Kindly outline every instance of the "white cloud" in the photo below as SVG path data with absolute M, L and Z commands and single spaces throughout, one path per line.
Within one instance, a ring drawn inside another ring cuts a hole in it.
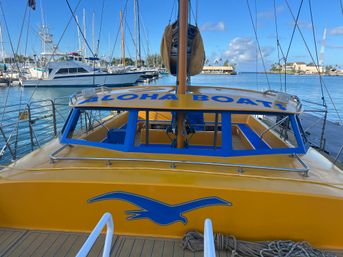
M 340 27 L 336 27 L 330 30 L 329 29 L 329 34 L 332 35 L 343 35 L 343 26 L 338 26 Z
M 256 50 L 257 52 L 257 58 L 260 58 L 260 54 L 255 41 L 251 38 L 250 38 L 237 37 L 230 41 L 228 48 L 223 54 L 226 58 L 229 58 L 230 62 L 239 64 L 240 63 L 256 61 Z M 265 58 L 271 55 L 274 50 L 274 47 L 268 46 L 261 46 L 262 57 Z
M 299 28 L 307 29 L 311 29 L 313 28 L 312 23 L 303 21 L 298 21 L 297 24 Z M 295 23 L 294 21 L 290 23 L 290 26 L 294 27 Z
M 299 28 L 310 29 L 312 29 L 313 28 L 312 23 L 308 22 L 300 21 L 298 21 L 298 24 Z
M 259 18 L 274 19 L 275 15 L 275 14 L 274 10 L 265 10 L 267 11 L 262 11 L 257 13 L 257 17 Z M 276 12 L 277 14 L 283 12 L 285 8 L 283 5 L 280 5 L 276 7 Z
M 343 45 L 338 45 L 329 44 L 325 47 L 329 48 L 334 49 L 343 49 Z
M 217 23 L 207 22 L 202 25 L 200 29 L 203 31 L 223 31 L 225 29 L 225 25 L 224 22 L 221 21 Z

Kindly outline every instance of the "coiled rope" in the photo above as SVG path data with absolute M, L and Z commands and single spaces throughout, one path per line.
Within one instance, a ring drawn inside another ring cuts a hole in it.
M 230 252 L 232 257 L 236 256 L 253 257 L 336 257 L 336 254 L 324 251 L 314 248 L 307 242 L 296 242 L 288 240 L 262 241 L 254 242 L 240 240 L 236 240 L 235 236 L 216 233 L 214 237 L 216 251 L 217 250 Z M 203 251 L 204 245 L 203 246 L 204 239 L 203 234 L 196 231 L 190 231 L 185 234 L 182 241 L 183 248 L 192 251 L 192 252 Z

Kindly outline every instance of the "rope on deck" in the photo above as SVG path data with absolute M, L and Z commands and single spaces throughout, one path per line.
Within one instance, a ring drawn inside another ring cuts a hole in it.
M 288 240 L 263 241 L 253 242 L 238 240 L 233 235 L 214 234 L 215 246 L 216 250 L 223 250 L 231 252 L 232 257 L 238 256 L 251 257 L 336 257 L 336 254 L 313 248 L 308 242 L 296 242 Z M 185 234 L 182 241 L 183 249 L 187 249 L 193 252 L 199 251 L 203 251 L 204 245 L 203 246 L 204 239 L 202 234 L 196 231 L 190 231 Z

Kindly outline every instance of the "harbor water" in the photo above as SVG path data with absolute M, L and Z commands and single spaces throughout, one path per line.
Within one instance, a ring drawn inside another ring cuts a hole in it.
M 315 75 L 288 75 L 286 78 L 286 84 L 284 75 L 273 74 L 249 73 L 240 73 L 236 76 L 222 75 L 199 75 L 192 77 L 191 81 L 192 85 L 199 85 L 231 87 L 265 91 L 269 89 L 281 91 L 280 90 L 284 91 L 286 85 L 287 93 L 297 95 L 300 99 L 322 104 L 322 100 L 321 85 L 319 77 Z M 10 88 L 0 88 L 0 106 L 17 103 L 22 99 L 23 103 L 32 100 L 54 99 L 60 97 L 68 96 L 80 90 L 80 88 L 28 88 L 12 87 Z M 323 89 L 325 98 L 328 108 L 328 119 L 334 122 L 339 122 L 339 117 L 335 111 L 334 104 L 341 118 L 343 115 L 343 76 L 323 76 Z M 164 76 L 159 79 L 145 85 L 175 85 L 175 76 Z M 8 97 L 6 101 L 7 94 Z

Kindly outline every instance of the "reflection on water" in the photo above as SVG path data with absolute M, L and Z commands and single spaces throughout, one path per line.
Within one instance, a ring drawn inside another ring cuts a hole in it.
M 265 90 L 269 89 L 265 74 L 247 73 L 241 73 L 236 76 L 220 75 L 199 75 L 192 77 L 192 84 L 197 85 L 234 87 L 257 90 Z M 7 92 L 9 92 L 8 96 L 8 104 L 17 103 L 22 95 L 23 101 L 28 101 L 34 91 L 32 99 L 35 100 L 40 100 L 49 98 L 53 99 L 57 97 L 67 96 L 81 90 L 78 88 L 20 88 L 14 87 L 12 88 L 0 88 L 0 106 L 3 106 L 6 99 Z M 296 95 L 302 99 L 310 100 L 314 102 L 321 103 L 321 90 L 319 76 L 305 76 L 291 75 L 286 77 L 286 87 L 288 93 Z M 341 116 L 343 116 L 343 77 L 325 76 L 323 78 L 328 91 L 331 95 L 334 102 Z M 271 90 L 280 90 L 285 84 L 285 77 L 275 74 L 268 74 L 268 78 Z M 165 76 L 151 83 L 153 85 L 175 85 L 175 77 L 171 76 Z M 336 121 L 338 120 L 338 116 L 334 113 L 332 104 L 328 96 L 326 89 L 324 88 L 325 97 L 329 108 L 329 119 Z

